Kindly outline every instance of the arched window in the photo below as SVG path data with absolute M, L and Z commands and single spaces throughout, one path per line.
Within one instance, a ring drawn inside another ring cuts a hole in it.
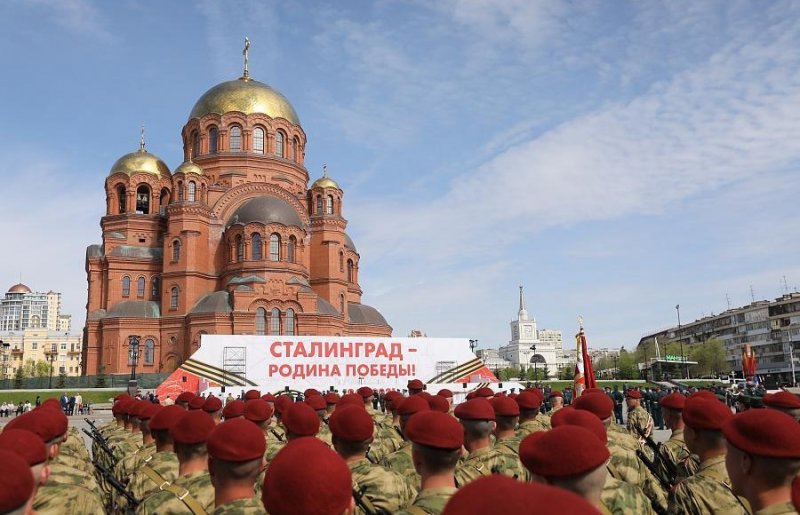
M 270 261 L 280 261 L 280 237 L 277 233 L 273 233 L 270 237 Z
M 287 258 L 286 260 L 290 263 L 295 263 L 295 255 L 296 239 L 294 236 L 290 236 L 288 240 L 287 249 Z
M 173 309 L 177 309 L 178 307 L 179 295 L 179 288 L 177 287 L 172 287 L 171 289 L 170 308 Z
M 177 185 L 178 193 L 178 201 L 181 202 L 184 200 L 184 190 L 183 183 L 182 181 L 178 181 Z
M 139 277 L 137 281 L 137 297 L 142 298 L 144 298 L 146 286 L 146 281 L 144 277 Z
M 344 272 L 344 253 L 340 251 L 339 256 L 339 268 L 340 272 Z
M 126 297 L 130 295 L 130 287 L 131 281 L 130 277 L 126 276 L 125 275 L 122 279 L 122 294 L 125 298 Z
M 284 148 L 284 141 L 285 137 L 282 131 L 276 131 L 275 138 L 275 154 L 281 157 L 285 157 Z
M 344 294 L 340 294 L 339 297 L 339 302 L 340 312 L 343 316 L 345 312 L 345 298 Z
M 326 214 L 332 215 L 333 213 L 334 200 L 332 195 L 328 195 L 326 201 Z
M 280 311 L 278 308 L 274 308 L 271 310 L 270 321 L 270 335 L 280 335 Z
M 188 201 L 191 202 L 195 202 L 196 200 L 196 184 L 193 180 L 188 183 Z
M 292 308 L 287 309 L 285 317 L 284 332 L 285 335 L 295 335 L 295 313 Z
M 256 311 L 256 318 L 255 323 L 256 327 L 255 334 L 260 335 L 264 335 L 266 331 L 266 311 L 263 307 L 259 307 Z
M 136 202 L 136 212 L 139 214 L 149 214 L 150 210 L 150 190 L 148 186 L 144 185 L 140 185 L 137 189 Z
M 253 152 L 258 153 L 264 154 L 264 129 L 258 127 L 253 130 Z
M 160 214 L 165 214 L 166 207 L 170 202 L 170 191 L 166 188 L 162 188 L 160 196 L 160 200 L 159 205 L 160 203 L 162 213 Z
M 235 125 L 230 128 L 229 149 L 232 152 L 237 152 L 241 151 L 241 128 Z
M 217 127 L 213 126 L 209 130 L 209 153 L 213 154 L 218 152 L 218 131 Z
M 126 189 L 124 185 L 118 185 L 116 190 L 118 198 L 118 214 L 122 214 L 126 212 L 126 207 L 127 193 Z
M 347 261 L 347 281 L 349 282 L 353 282 L 353 261 L 349 258 Z
M 152 365 L 154 362 L 154 357 L 155 351 L 154 346 L 154 342 L 152 339 L 148 339 L 145 341 L 144 358 L 144 364 L 148 365 Z
M 244 244 L 243 239 L 241 235 L 237 235 L 235 240 L 236 246 L 236 262 L 244 262 Z
M 179 261 L 180 259 L 181 248 L 181 244 L 180 240 L 177 240 L 177 239 L 173 241 L 172 250 L 172 261 L 175 262 Z
M 262 258 L 262 241 L 260 233 L 253 233 L 251 238 L 252 250 L 252 261 L 260 261 Z
M 153 300 L 156 300 L 160 298 L 160 282 L 158 277 L 154 277 L 152 278 L 151 287 L 151 296 Z
M 318 195 L 316 199 L 316 213 L 319 214 L 323 214 L 323 201 L 322 197 Z
M 200 136 L 199 132 L 195 131 L 192 134 L 192 142 L 191 155 L 193 159 L 198 156 L 200 152 Z
M 292 149 L 293 159 L 295 162 L 299 162 L 298 155 L 299 157 L 299 142 L 298 138 L 294 137 L 292 143 Z

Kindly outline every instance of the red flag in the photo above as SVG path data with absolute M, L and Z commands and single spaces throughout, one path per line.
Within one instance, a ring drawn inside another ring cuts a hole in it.
M 584 367 L 583 373 L 586 388 L 595 388 L 597 387 L 595 375 L 593 369 L 591 357 L 589 356 L 587 343 L 583 327 L 581 327 L 577 337 Z

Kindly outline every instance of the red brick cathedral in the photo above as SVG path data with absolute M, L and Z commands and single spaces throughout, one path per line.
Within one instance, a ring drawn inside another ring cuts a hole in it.
M 377 310 L 361 303 L 362 290 L 359 285 L 359 253 L 345 231 L 348 222 L 343 216 L 343 190 L 325 174 L 308 187 L 309 175 L 304 165 L 307 139 L 294 108 L 281 93 L 249 77 L 246 69 L 243 77 L 214 86 L 197 100 L 181 132 L 185 161 L 172 172 L 162 160 L 146 150 L 143 139 L 139 149 L 115 161 L 105 182 L 106 214 L 100 221 L 103 245 L 89 245 L 86 256 L 88 287 L 87 319 L 83 361 L 85 374 L 121 373 L 129 370 L 129 335 L 140 336 L 137 369 L 143 372 L 172 372 L 199 347 L 200 334 L 328 335 L 391 335 L 392 329 Z

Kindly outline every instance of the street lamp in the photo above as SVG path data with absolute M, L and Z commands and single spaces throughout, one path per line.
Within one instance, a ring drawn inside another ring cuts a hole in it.
M 684 355 L 684 351 L 682 338 L 678 334 L 681 352 L 681 358 L 684 363 L 685 370 L 684 379 L 689 379 L 689 375 L 688 364 L 686 361 L 686 356 Z M 680 308 L 679 304 L 676 304 L 676 308 L 678 325 L 678 332 L 681 328 L 680 311 L 679 307 Z
M 140 336 L 136 335 L 130 335 L 129 338 L 129 363 L 132 367 L 130 380 L 136 380 L 136 367 L 138 359 L 139 354 L 139 350 Z
M 534 354 L 532 358 L 532 359 L 534 366 L 534 381 L 538 380 L 538 369 L 536 355 L 536 346 L 534 343 L 530 348 L 533 352 Z
M 618 379 L 618 367 L 617 369 L 618 356 L 614 355 L 612 356 L 614 363 L 614 368 L 613 375 L 613 379 Z
M 53 366 L 55 360 L 57 356 L 57 344 L 52 344 L 49 354 L 47 356 L 50 362 L 49 379 L 49 384 L 48 389 L 52 389 Z
M 476 346 L 477 348 L 478 343 L 478 339 L 470 339 L 469 342 L 470 348 L 473 353 L 474 353 Z

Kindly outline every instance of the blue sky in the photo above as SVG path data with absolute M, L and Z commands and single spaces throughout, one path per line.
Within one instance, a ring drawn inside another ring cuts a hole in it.
M 306 163 L 313 180 L 324 165 L 345 190 L 345 215 L 360 255 L 364 302 L 378 307 L 401 336 L 418 327 L 430 335 L 477 338 L 483 348 L 509 340 L 508 322 L 517 314 L 517 285 L 525 284 L 528 309 L 544 327 L 562 329 L 569 346 L 578 314 L 584 317 L 591 347 L 632 347 L 643 334 L 674 324 L 678 302 L 683 322 L 726 309 L 726 293 L 734 306 L 749 303 L 751 284 L 758 299 L 780 295 L 785 274 L 790 289 L 800 283 L 797 196 L 800 189 L 800 3 L 716 1 L 585 2 L 468 0 L 344 2 L 194 2 L 54 0 L 10 0 L 0 5 L 0 109 L 0 171 L 5 193 L 0 209 L 0 231 L 6 244 L 0 258 L 0 278 L 10 285 L 21 279 L 35 289 L 63 291 L 65 308 L 79 328 L 85 320 L 84 247 L 100 241 L 99 220 L 104 210 L 104 178 L 116 158 L 137 148 L 140 124 L 146 125 L 147 147 L 174 168 L 180 163 L 180 131 L 196 99 L 213 84 L 240 76 L 242 38 L 251 38 L 250 74 L 282 91 L 293 103 L 308 137 Z

